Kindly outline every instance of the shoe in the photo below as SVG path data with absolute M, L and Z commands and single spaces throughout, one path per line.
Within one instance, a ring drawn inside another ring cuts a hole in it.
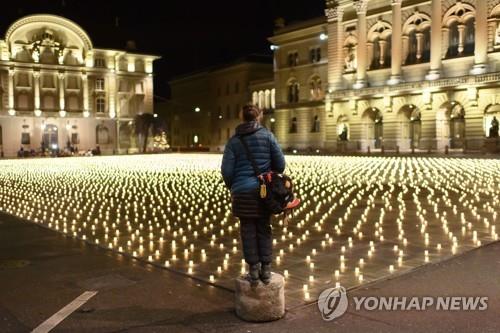
M 249 270 L 248 277 L 252 285 L 254 285 L 258 283 L 259 279 L 259 264 L 252 264 L 254 265 L 250 265 Z
M 268 284 L 270 283 L 271 279 L 271 263 L 262 263 L 260 273 L 260 278 L 263 283 L 267 285 Z

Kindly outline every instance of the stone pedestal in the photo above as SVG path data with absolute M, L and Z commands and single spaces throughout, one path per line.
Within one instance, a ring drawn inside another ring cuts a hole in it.
M 235 282 L 235 307 L 237 316 L 245 321 L 258 322 L 264 322 L 277 320 L 283 317 L 285 313 L 284 280 L 283 276 L 279 274 L 273 273 L 270 283 L 266 285 L 259 281 L 256 286 L 252 286 L 248 280 L 242 277 L 237 278 Z
M 500 151 L 499 146 L 500 139 L 496 138 L 486 138 L 484 142 L 484 146 L 486 153 L 496 153 Z

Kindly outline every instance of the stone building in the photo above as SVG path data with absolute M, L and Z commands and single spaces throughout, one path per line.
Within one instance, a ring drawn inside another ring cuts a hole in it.
M 270 110 L 271 94 L 274 106 L 274 89 L 268 86 L 273 84 L 272 58 L 254 55 L 223 66 L 219 66 L 175 78 L 169 82 L 171 89 L 171 98 L 168 104 L 169 121 L 170 125 L 169 129 L 170 135 L 169 141 L 172 147 L 207 147 L 213 151 L 221 151 L 228 138 L 233 135 L 236 127 L 240 122 L 239 117 L 239 112 L 242 106 L 252 100 L 252 96 L 248 87 L 254 87 L 263 88 L 262 84 L 268 84 L 265 89 L 269 103 Z M 260 100 L 264 103 L 264 97 Z
M 276 135 L 285 148 L 363 151 L 390 150 L 443 151 L 447 149 L 478 151 L 483 150 L 487 136 L 494 135 L 490 129 L 493 117 L 500 118 L 500 0 L 428 0 L 424 1 L 382 0 L 326 0 L 325 17 L 283 27 L 277 30 L 270 40 L 274 49 L 275 67 L 276 109 L 273 116 Z
M 70 146 L 83 150 L 92 149 L 99 145 L 103 153 L 122 152 L 135 148 L 135 137 L 133 133 L 133 118 L 137 113 L 153 113 L 153 61 L 159 57 L 116 50 L 94 48 L 91 39 L 83 29 L 75 23 L 62 17 L 42 14 L 24 17 L 16 21 L 8 28 L 4 39 L 0 41 L 0 149 L 5 156 L 14 156 L 18 150 L 63 149 Z

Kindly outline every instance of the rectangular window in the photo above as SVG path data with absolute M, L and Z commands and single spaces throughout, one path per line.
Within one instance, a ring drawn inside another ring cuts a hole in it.
M 30 143 L 30 133 L 22 133 L 21 140 L 21 144 L 25 145 L 29 145 Z
M 98 97 L 96 101 L 96 111 L 100 113 L 106 112 L 105 111 L 105 99 L 101 97 Z
M 289 67 L 293 67 L 299 65 L 299 55 L 297 51 L 296 51 L 288 54 L 288 63 Z
M 105 86 L 104 78 L 97 78 L 95 82 L 95 89 L 98 90 L 104 90 L 104 84 Z
M 105 68 L 106 64 L 105 65 L 105 60 L 102 58 L 96 58 L 94 62 L 95 67 L 101 68 Z
M 310 62 L 313 63 L 319 62 L 321 59 L 321 49 L 320 47 L 317 47 L 310 49 Z
M 74 145 L 79 144 L 78 139 L 78 133 L 72 133 L 71 136 L 71 143 Z

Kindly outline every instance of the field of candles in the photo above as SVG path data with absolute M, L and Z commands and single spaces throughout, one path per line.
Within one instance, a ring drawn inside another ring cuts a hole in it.
M 498 239 L 498 212 L 500 208 L 500 159 L 403 157 L 357 157 L 287 156 L 287 172 L 295 180 L 295 192 L 303 201 L 286 228 L 280 216 L 273 218 L 274 271 L 285 275 L 287 306 L 293 306 L 312 301 L 326 288 L 339 284 L 347 288 L 396 274 L 400 274 L 422 265 L 439 261 Z M 232 289 L 234 277 L 246 271 L 240 244 L 238 220 L 231 215 L 229 191 L 223 185 L 220 174 L 221 155 L 172 154 L 168 155 L 152 155 L 0 160 L 0 211 L 37 223 L 61 233 L 210 283 Z

